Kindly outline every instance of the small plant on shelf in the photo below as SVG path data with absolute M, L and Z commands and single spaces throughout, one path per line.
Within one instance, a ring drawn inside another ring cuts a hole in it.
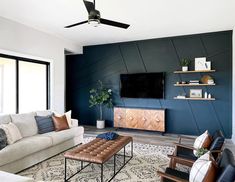
M 190 65 L 191 61 L 190 59 L 184 58 L 180 60 L 180 66 L 182 67 L 182 71 L 188 71 L 188 66 Z

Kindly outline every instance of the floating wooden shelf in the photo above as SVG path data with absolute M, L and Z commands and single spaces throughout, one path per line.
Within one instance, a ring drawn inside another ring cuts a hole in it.
M 179 73 L 182 74 L 187 73 L 185 74 L 190 73 L 195 73 L 208 72 L 214 72 L 217 70 L 194 70 L 192 71 L 174 71 L 174 73 L 179 74 Z
M 174 86 L 180 86 L 178 87 L 189 86 L 213 86 L 217 84 L 174 84 Z
M 174 97 L 174 99 L 183 100 L 199 100 L 212 101 L 216 99 L 214 98 L 180 98 Z

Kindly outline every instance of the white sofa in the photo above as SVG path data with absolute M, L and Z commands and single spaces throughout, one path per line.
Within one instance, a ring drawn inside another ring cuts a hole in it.
M 72 124 L 71 128 L 63 131 L 55 132 L 55 131 L 43 134 L 38 134 L 36 121 L 34 116 L 45 116 L 53 113 L 50 111 L 40 111 L 36 112 L 22 114 L 0 115 L 0 124 L 12 122 L 17 126 L 20 131 L 23 138 L 15 143 L 7 146 L 0 151 L 0 170 L 8 172 L 15 173 L 20 171 L 51 157 L 68 149 L 83 142 L 84 127 L 78 126 L 78 120 L 72 118 Z

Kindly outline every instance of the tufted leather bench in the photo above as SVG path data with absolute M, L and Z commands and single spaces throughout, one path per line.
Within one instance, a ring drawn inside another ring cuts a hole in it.
M 119 136 L 117 139 L 113 140 L 108 140 L 97 138 L 86 144 L 84 144 L 70 151 L 68 151 L 64 154 L 65 160 L 65 181 L 66 181 L 71 178 L 78 173 L 83 169 L 88 166 L 91 163 L 101 164 L 101 181 L 103 181 L 103 164 L 107 161 L 114 156 L 114 175 L 109 181 L 117 174 L 132 157 L 133 155 L 133 141 L 132 137 L 128 136 Z M 81 170 L 79 171 L 75 174 L 67 179 L 66 178 L 66 159 L 69 159 L 81 161 Z M 124 164 L 120 170 L 116 173 L 115 170 L 115 158 L 117 154 L 123 147 L 124 149 Z M 131 143 L 131 156 L 126 156 L 125 153 L 125 146 L 130 143 Z M 90 162 L 87 166 L 83 167 L 83 162 Z M 125 159 L 126 157 L 130 157 L 128 161 L 126 163 Z

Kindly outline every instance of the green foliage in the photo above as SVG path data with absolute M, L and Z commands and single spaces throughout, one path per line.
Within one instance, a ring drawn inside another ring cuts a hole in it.
M 198 149 L 196 153 L 196 157 L 198 157 L 198 158 L 205 154 L 207 151 L 208 153 L 208 150 L 204 148 L 199 148 L 201 149 Z
M 186 58 L 184 58 L 180 60 L 180 66 L 183 66 L 181 67 L 185 66 L 189 66 L 191 62 L 191 60 Z
M 111 108 L 113 107 L 112 100 L 112 90 L 110 89 L 105 88 L 102 82 L 99 79 L 98 83 L 98 87 L 90 90 L 89 107 L 91 107 L 98 106 L 100 109 L 100 119 L 102 119 L 102 106 L 109 107 L 107 108 Z

